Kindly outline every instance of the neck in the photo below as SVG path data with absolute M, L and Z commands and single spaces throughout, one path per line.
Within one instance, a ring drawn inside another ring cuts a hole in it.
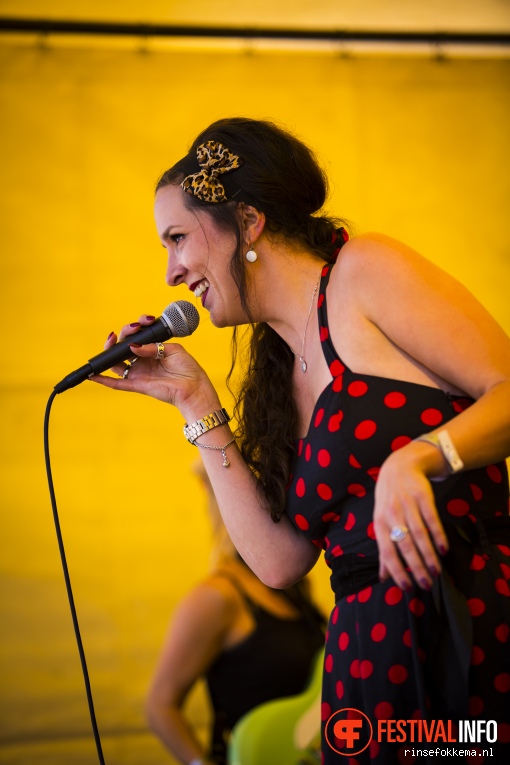
M 303 340 L 308 319 L 312 321 L 318 290 L 314 296 L 324 261 L 314 254 L 307 252 L 296 252 L 290 249 L 281 249 L 265 254 L 260 250 L 260 267 L 257 272 L 257 279 L 254 285 L 256 320 L 268 323 L 282 338 L 298 357 L 302 354 Z

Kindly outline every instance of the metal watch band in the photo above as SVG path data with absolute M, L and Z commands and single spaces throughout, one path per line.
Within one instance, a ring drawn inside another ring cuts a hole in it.
M 183 430 L 185 436 L 190 443 L 194 445 L 196 440 L 206 432 L 220 425 L 228 423 L 231 419 L 225 408 L 218 410 L 216 410 L 200 419 L 189 425 L 185 423 Z

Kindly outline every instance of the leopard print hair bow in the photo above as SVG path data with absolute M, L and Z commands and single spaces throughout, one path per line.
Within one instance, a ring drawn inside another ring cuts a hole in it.
M 181 183 L 183 189 L 204 201 L 214 203 L 225 202 L 227 198 L 224 187 L 219 178 L 220 175 L 240 167 L 242 160 L 236 155 L 232 153 L 222 144 L 215 141 L 209 141 L 197 147 L 197 160 L 201 168 L 199 172 L 187 176 Z

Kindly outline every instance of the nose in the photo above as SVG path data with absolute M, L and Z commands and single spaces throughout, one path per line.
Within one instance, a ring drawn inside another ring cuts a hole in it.
M 169 252 L 166 275 L 166 283 L 171 287 L 176 286 L 184 282 L 187 270 L 182 264 L 180 264 L 173 258 L 171 253 Z

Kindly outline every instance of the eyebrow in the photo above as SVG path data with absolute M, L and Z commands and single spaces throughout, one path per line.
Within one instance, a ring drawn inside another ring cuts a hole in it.
M 166 239 L 169 235 L 173 228 L 179 227 L 178 226 L 178 224 L 170 224 L 165 230 L 161 236 L 162 239 Z

